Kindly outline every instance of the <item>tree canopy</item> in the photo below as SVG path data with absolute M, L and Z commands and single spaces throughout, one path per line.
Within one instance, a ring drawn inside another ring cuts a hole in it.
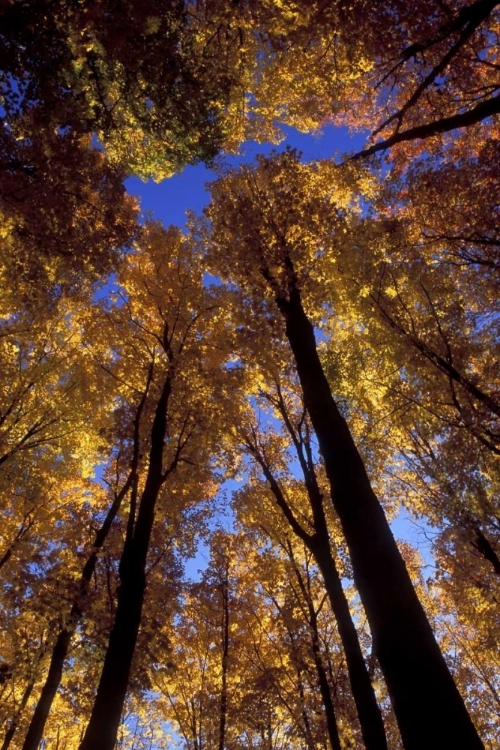
M 405 3 L 196 0 L 97 2 L 7 0 L 0 12 L 0 220 L 0 361 L 0 750 L 153 750 L 178 747 L 184 750 L 439 750 L 445 747 L 495 750 L 500 723 L 500 574 L 499 169 L 499 4 L 491 0 Z M 184 231 L 144 215 L 123 184 L 128 176 L 161 181 L 200 161 L 216 169 L 204 214 L 191 216 Z M 280 144 L 287 127 L 311 134 L 328 124 L 363 134 L 364 148 L 313 161 Z M 252 161 L 230 159 L 250 140 L 277 146 Z M 404 521 L 421 529 L 419 537 L 394 534 Z

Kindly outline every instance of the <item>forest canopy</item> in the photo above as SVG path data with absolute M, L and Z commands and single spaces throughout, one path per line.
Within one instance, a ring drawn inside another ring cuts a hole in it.
M 495 749 L 500 727 L 500 469 L 500 201 L 500 3 L 489 0 L 428 1 L 262 0 L 7 0 L 0 12 L 0 266 L 2 293 L 0 304 L 0 750 L 247 750 L 390 750 Z M 199 162 L 216 168 L 206 209 L 180 229 L 147 215 L 123 184 L 129 176 L 160 182 Z M 361 149 L 310 160 L 283 142 L 288 128 L 309 134 L 340 126 L 365 139 Z M 249 142 L 277 147 L 250 160 L 233 158 Z M 421 528 L 420 538 L 393 535 L 401 518 Z M 188 571 L 201 552 L 207 562 L 195 577 Z

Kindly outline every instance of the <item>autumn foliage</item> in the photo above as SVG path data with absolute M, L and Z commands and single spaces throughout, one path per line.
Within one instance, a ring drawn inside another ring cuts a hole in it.
M 174 746 L 189 750 L 423 750 L 495 750 L 499 729 L 500 536 L 499 223 L 499 8 L 497 2 L 311 2 L 191 0 L 99 2 L 9 0 L 1 7 L 0 300 L 0 750 L 153 750 Z M 139 203 L 123 187 L 126 176 L 162 180 L 199 161 L 214 165 L 218 167 L 204 215 L 191 215 L 185 231 L 141 216 Z M 327 125 L 346 127 L 366 138 L 363 149 L 312 162 L 288 147 L 234 166 L 223 159 L 248 141 L 281 143 L 286 126 L 309 134 Z

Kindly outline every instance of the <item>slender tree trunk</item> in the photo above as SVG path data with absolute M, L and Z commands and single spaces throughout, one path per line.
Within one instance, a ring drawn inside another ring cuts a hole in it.
M 383 671 L 402 737 L 405 750 L 441 750 L 445 747 L 477 750 L 485 748 L 478 736 L 437 644 L 424 611 L 417 597 L 382 508 L 371 487 L 365 468 L 346 423 L 336 405 L 318 355 L 313 327 L 304 311 L 299 290 L 294 279 L 288 299 L 278 294 L 275 300 L 286 321 L 286 333 L 294 356 L 306 406 L 319 443 L 331 489 L 333 503 L 340 520 L 352 560 L 355 581 L 365 609 L 372 633 L 374 650 Z M 292 277 L 294 268 L 289 264 Z
M 500 405 L 497 400 L 480 388 L 469 378 L 462 372 L 456 369 L 451 360 L 451 355 L 447 358 L 443 357 L 422 340 L 416 335 L 407 331 L 405 327 L 394 318 L 390 314 L 384 307 L 379 296 L 374 294 L 370 298 L 375 302 L 383 317 L 391 327 L 398 331 L 401 336 L 409 341 L 422 355 L 451 380 L 460 384 L 467 393 L 478 401 L 498 417 L 500 417 Z
M 332 609 L 337 622 L 339 633 L 345 653 L 351 687 L 361 727 L 363 739 L 367 750 L 387 750 L 387 743 L 383 721 L 360 645 L 356 630 L 350 612 L 349 607 L 331 551 L 326 518 L 322 502 L 322 497 L 314 474 L 303 465 L 310 504 L 313 513 L 315 534 L 311 536 L 305 531 L 296 520 L 273 474 L 262 456 L 254 454 L 263 469 L 264 474 L 277 501 L 294 532 L 304 543 L 313 556 L 321 572 Z
M 337 722 L 334 705 L 328 680 L 321 653 L 317 613 L 312 600 L 308 578 L 308 585 L 306 586 L 300 571 L 294 560 L 293 551 L 290 544 L 289 549 L 289 555 L 292 561 L 295 573 L 298 583 L 306 604 L 309 615 L 308 621 L 310 630 L 312 651 L 325 714 L 329 739 L 332 750 L 342 750 L 342 746 L 339 735 Z
M 4 554 L 0 559 L 0 569 L 8 562 L 12 555 L 13 549 L 14 549 L 14 545 L 10 545 Z
M 227 715 L 227 701 L 228 697 L 227 690 L 228 661 L 229 657 L 229 563 L 226 559 L 226 565 L 221 588 L 222 600 L 222 661 L 221 668 L 222 672 L 221 679 L 220 710 L 218 750 L 224 750 Z
M 381 151 L 386 150 L 399 143 L 415 140 L 426 139 L 436 134 L 449 132 L 453 130 L 472 126 L 487 118 L 492 117 L 500 113 L 500 96 L 496 95 L 485 100 L 465 112 L 446 117 L 401 131 L 355 154 L 351 159 L 365 158 Z
M 27 685 L 24 692 L 18 709 L 7 730 L 0 750 L 8 750 L 11 742 L 17 729 L 21 715 L 26 706 L 34 687 L 34 680 L 32 679 Z
M 93 545 L 93 551 L 87 560 L 83 569 L 79 587 L 79 595 L 73 604 L 67 624 L 60 632 L 55 643 L 46 680 L 29 726 L 22 750 L 37 750 L 42 737 L 47 719 L 62 678 L 64 664 L 70 647 L 73 635 L 82 617 L 83 602 L 96 567 L 98 554 L 104 544 L 124 498 L 136 481 L 140 450 L 140 441 L 139 434 L 141 417 L 151 381 L 153 372 L 150 366 L 144 392 L 137 408 L 134 421 L 133 450 L 131 468 L 128 478 L 120 491 L 116 496 L 107 513 L 105 520 L 96 534 Z
M 78 599 L 74 602 L 66 626 L 59 633 L 53 649 L 48 673 L 28 729 L 22 750 L 37 750 L 43 735 L 46 722 L 54 699 L 62 678 L 64 663 L 68 653 L 73 635 L 82 616 L 82 600 L 86 593 L 96 566 L 98 552 L 102 547 L 120 506 L 121 500 L 125 493 L 120 494 L 110 508 L 106 518 L 94 541 L 94 550 L 87 560 L 83 570 L 80 582 Z
M 94 705 L 84 737 L 80 745 L 80 750 L 113 750 L 115 743 L 127 690 L 132 662 L 141 619 L 146 580 L 146 562 L 158 494 L 166 476 L 163 470 L 163 449 L 167 426 L 167 407 L 172 385 L 170 372 L 166 378 L 155 412 L 151 433 L 151 445 L 148 470 L 144 490 L 140 500 L 137 520 L 133 535 L 124 548 L 119 567 L 120 579 L 117 609 Z
M 500 575 L 500 560 L 494 549 L 489 541 L 478 526 L 474 529 L 475 537 L 472 543 L 475 548 L 481 553 L 485 560 L 486 560 L 492 564 L 495 574 Z
M 319 535 L 311 545 L 311 550 L 320 569 L 324 580 L 326 589 L 337 624 L 346 659 L 351 686 L 357 709 L 363 737 L 367 750 L 376 749 L 387 750 L 387 743 L 383 721 L 360 644 L 356 629 L 354 625 L 338 571 L 331 553 L 328 536 L 323 541 Z
M 302 677 L 302 670 L 297 662 L 296 666 L 297 684 L 302 709 L 301 711 L 302 717 L 304 741 L 307 747 L 307 750 L 316 750 L 311 728 L 311 722 L 306 707 L 306 701 L 303 678 Z M 339 744 L 339 750 L 342 750 L 341 746 Z
M 34 522 L 31 515 L 33 509 L 26 513 L 19 529 L 14 539 L 0 559 L 0 571 L 7 562 L 8 562 L 17 546 L 33 526 Z
M 321 655 L 317 620 L 316 613 L 310 622 L 313 657 L 317 674 L 320 691 L 325 712 L 329 740 L 332 750 L 342 750 L 342 746 L 340 740 L 334 705 L 331 693 L 331 689 Z

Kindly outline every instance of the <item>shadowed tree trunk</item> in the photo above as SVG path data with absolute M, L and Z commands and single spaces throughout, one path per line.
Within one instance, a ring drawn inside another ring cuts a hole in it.
M 0 571 L 9 560 L 16 548 L 30 530 L 34 523 L 34 519 L 32 517 L 32 509 L 26 513 L 19 529 L 14 539 L 0 559 Z
M 415 126 L 395 134 L 355 154 L 352 159 L 365 158 L 381 151 L 386 150 L 399 143 L 415 140 L 422 140 L 437 134 L 449 132 L 453 130 L 472 126 L 487 118 L 492 117 L 500 113 L 500 96 L 496 95 L 478 104 L 474 107 L 464 112 L 439 119 L 429 123 Z
M 314 534 L 307 533 L 297 521 L 281 489 L 263 455 L 258 450 L 256 444 L 246 444 L 261 467 L 279 506 L 295 534 L 302 540 L 313 556 L 321 572 L 329 600 L 336 620 L 346 659 L 351 687 L 361 727 L 364 742 L 367 750 L 387 750 L 387 743 L 381 714 L 362 652 L 338 571 L 332 556 L 326 518 L 322 502 L 322 497 L 314 475 L 304 465 L 308 478 L 306 482 L 311 508 L 313 514 Z M 332 745 L 335 749 L 336 721 L 331 734 Z
M 225 562 L 224 575 L 220 588 L 222 599 L 222 621 L 221 625 L 222 637 L 221 689 L 219 709 L 220 710 L 219 727 L 219 735 L 218 750 L 224 750 L 225 746 L 225 741 L 227 714 L 227 702 L 228 698 L 227 691 L 228 662 L 229 656 L 229 562 L 226 558 Z
M 27 685 L 23 694 L 19 707 L 6 732 L 1 748 L 1 750 L 8 750 L 18 726 L 22 713 L 26 706 L 34 687 L 34 682 L 32 679 Z
M 472 543 L 473 545 L 487 561 L 491 563 L 496 574 L 500 576 L 500 560 L 494 549 L 489 541 L 478 526 L 474 529 L 475 537 Z
M 287 256 L 288 295 L 278 291 L 275 297 L 277 305 L 286 322 L 286 334 L 294 356 L 307 410 L 318 440 L 331 490 L 333 504 L 340 520 L 352 561 L 355 582 L 365 609 L 372 633 L 374 650 L 384 675 L 402 737 L 405 750 L 440 750 L 444 747 L 458 747 L 469 750 L 484 749 L 437 644 L 424 611 L 418 599 L 382 508 L 373 490 L 347 424 L 337 408 L 318 355 L 313 327 L 303 308 L 298 283 L 291 259 Z M 276 289 L 268 270 L 264 268 L 263 275 Z
M 167 428 L 167 409 L 172 387 L 173 369 L 169 369 L 156 407 L 151 433 L 149 464 L 144 488 L 139 504 L 137 519 L 132 534 L 128 535 L 119 566 L 120 582 L 117 608 L 95 701 L 87 728 L 79 750 L 113 750 L 124 704 L 141 617 L 146 581 L 146 562 L 153 522 L 156 503 L 160 490 L 168 475 L 175 469 L 178 462 L 181 448 L 180 443 L 174 459 L 167 470 L 163 470 L 163 451 Z
M 92 552 L 85 564 L 80 581 L 78 598 L 74 602 L 66 625 L 60 632 L 55 643 L 47 676 L 32 718 L 23 746 L 22 750 L 37 750 L 42 738 L 47 719 L 62 678 L 64 663 L 68 653 L 73 635 L 82 617 L 83 611 L 83 601 L 87 593 L 90 582 L 94 573 L 99 552 L 103 546 L 124 498 L 133 484 L 137 473 L 140 447 L 139 438 L 140 421 L 154 369 L 150 366 L 145 390 L 137 408 L 134 423 L 133 446 L 133 453 L 130 472 L 126 482 L 114 500 L 101 527 L 95 537 Z
M 307 573 L 307 585 L 304 580 L 298 566 L 295 561 L 291 544 L 288 542 L 287 547 L 288 555 L 292 562 L 294 571 L 303 597 L 308 611 L 308 622 L 311 635 L 311 643 L 314 662 L 315 666 L 326 719 L 329 739 L 332 750 L 342 750 L 342 746 L 339 735 L 337 721 L 328 678 L 321 654 L 320 641 L 318 623 L 318 615 L 313 602 L 310 590 L 310 585 L 309 570 Z
M 78 624 L 82 617 L 83 611 L 82 598 L 86 595 L 88 587 L 95 569 L 99 551 L 103 545 L 112 522 L 118 511 L 122 498 L 126 492 L 118 495 L 110 509 L 103 525 L 96 536 L 94 543 L 94 550 L 87 560 L 82 573 L 78 600 L 73 604 L 67 624 L 59 633 L 53 648 L 50 665 L 44 685 L 33 715 L 23 746 L 23 750 L 37 750 L 42 738 L 47 719 L 62 678 L 64 663 L 70 647 L 72 638 Z

